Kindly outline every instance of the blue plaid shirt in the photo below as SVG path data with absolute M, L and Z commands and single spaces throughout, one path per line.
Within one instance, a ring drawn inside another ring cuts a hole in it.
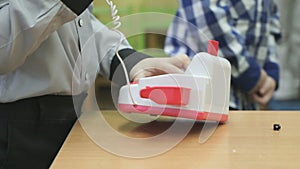
M 190 58 L 199 52 L 207 52 L 207 43 L 209 39 L 213 39 L 219 41 L 219 55 L 228 59 L 232 65 L 231 86 L 230 107 L 237 109 L 256 109 L 257 105 L 250 100 L 248 93 L 257 83 L 260 77 L 262 68 L 276 81 L 276 85 L 278 88 L 279 74 L 279 67 L 277 63 L 277 56 L 275 48 L 276 42 L 281 36 L 281 32 L 277 7 L 275 3 L 271 0 L 179 0 L 179 7 L 176 13 L 176 16 L 169 28 L 165 44 L 165 52 L 171 56 L 182 54 L 187 54 Z

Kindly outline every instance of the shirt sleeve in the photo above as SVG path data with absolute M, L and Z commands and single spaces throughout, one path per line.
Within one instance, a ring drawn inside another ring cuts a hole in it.
M 197 30 L 197 27 L 187 22 L 184 18 L 182 9 L 179 9 L 176 13 L 176 14 L 173 20 L 168 29 L 164 47 L 164 51 L 170 56 L 175 56 L 181 54 L 185 54 L 191 57 L 195 55 L 198 52 L 200 52 L 200 46 L 198 45 L 201 41 L 198 40 L 200 35 L 196 36 L 198 38 L 192 38 L 193 36 L 193 30 Z M 198 34 L 195 31 L 194 34 Z
M 208 39 L 214 39 L 219 41 L 220 56 L 222 55 L 229 60 L 232 66 L 232 84 L 236 87 L 247 92 L 255 87 L 261 75 L 261 69 L 260 67 L 253 57 L 250 56 L 245 45 L 245 40 L 241 34 L 234 26 L 231 19 L 229 4 L 221 2 L 223 1 L 211 0 L 195 1 L 193 0 L 180 0 L 179 2 L 180 6 L 177 12 L 177 17 L 186 22 L 184 25 L 181 20 L 181 26 L 176 25 L 177 19 L 173 23 L 169 29 L 168 32 L 165 49 L 167 53 L 174 55 L 181 51 L 186 52 L 191 58 L 196 52 L 203 51 L 204 42 L 207 43 Z M 180 27 L 185 26 L 185 29 Z M 182 37 L 178 36 L 180 33 Z M 197 41 L 203 42 L 201 44 Z
M 110 80 L 113 80 L 113 76 L 117 74 L 119 75 L 116 83 L 121 84 L 125 84 L 124 73 L 123 69 L 120 65 L 119 59 L 117 58 L 116 51 L 118 48 L 118 53 L 124 62 L 128 72 L 128 74 L 135 64 L 144 59 L 151 57 L 149 56 L 135 51 L 128 42 L 125 36 L 121 32 L 117 33 L 116 31 L 110 29 L 102 23 L 91 13 L 90 14 L 92 23 L 93 31 L 95 38 L 96 48 L 100 66 L 99 73 L 104 77 Z
M 3 17 L 0 17 L 0 74 L 4 74 L 14 70 L 25 62 L 26 58 L 36 50 L 44 40 L 48 38 L 48 36 L 60 27 L 65 23 L 70 21 L 76 18 L 76 14 L 72 11 L 63 3 L 59 0 L 29 0 L 31 1 L 23 0 L 6 0 L 0 2 L 0 15 Z
M 279 13 L 277 5 L 274 3 L 270 4 L 271 17 L 270 20 L 270 34 L 268 37 L 268 56 L 263 66 L 263 68 L 269 76 L 273 78 L 275 80 L 276 84 L 276 89 L 278 89 L 279 81 L 279 73 L 278 56 L 277 49 L 276 51 L 277 42 L 281 40 L 282 38 L 282 33 L 279 18 Z

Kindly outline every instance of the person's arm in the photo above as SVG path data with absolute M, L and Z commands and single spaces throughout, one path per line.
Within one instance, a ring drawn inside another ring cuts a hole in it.
M 264 106 L 269 102 L 273 95 L 274 91 L 276 91 L 278 89 L 279 81 L 279 66 L 277 62 L 278 59 L 277 56 L 275 44 L 275 39 L 272 34 L 269 37 L 269 42 L 268 55 L 263 66 L 263 68 L 267 75 L 267 77 L 263 84 L 257 89 L 255 93 L 252 94 L 253 99 L 258 103 Z
M 115 84 L 122 85 L 126 84 L 124 72 L 119 60 L 117 57 L 116 52 L 117 46 L 119 50 L 118 52 L 124 63 L 127 69 L 130 82 L 131 81 L 135 81 L 143 77 L 153 76 L 168 73 L 183 73 L 189 63 L 189 58 L 185 55 L 181 55 L 177 57 L 171 58 L 154 58 L 145 54 L 138 52 L 131 47 L 125 37 L 114 31 L 109 29 L 98 20 L 95 16 L 90 13 L 96 46 L 97 46 L 97 53 L 99 61 L 100 66 L 99 73 L 103 76 L 110 80 L 112 80 Z M 121 39 L 121 43 L 119 43 Z
M 262 82 L 266 77 L 261 73 L 261 69 L 255 59 L 249 55 L 243 38 L 238 30 L 232 24 L 229 4 L 225 3 L 221 4 L 221 1 L 211 0 L 205 0 L 195 3 L 191 0 L 180 0 L 180 7 L 178 10 L 178 16 L 190 23 L 184 25 L 187 26 L 191 24 L 196 26 L 199 31 L 194 31 L 196 29 L 190 26 L 184 29 L 182 29 L 181 25 L 174 25 L 169 29 L 178 29 L 174 27 L 179 27 L 177 35 L 181 33 L 189 36 L 183 36 L 180 40 L 179 38 L 170 40 L 175 48 L 181 48 L 176 46 L 179 45 L 184 44 L 187 51 L 191 49 L 196 52 L 204 50 L 200 48 L 202 44 L 194 44 L 196 39 L 207 42 L 208 39 L 214 39 L 219 41 L 220 48 L 220 53 L 229 60 L 232 66 L 232 84 L 237 87 L 246 92 L 253 92 Z M 187 30 L 184 32 L 180 32 L 183 30 Z M 173 35 L 166 35 L 171 37 Z M 187 31 L 190 33 L 185 33 Z
M 62 0 L 5 0 L 0 2 L 0 75 L 14 70 L 25 62 L 26 58 L 37 49 L 44 40 L 48 38 L 49 35 L 66 23 L 76 18 L 90 3 L 90 1 L 80 1 L 80 4 L 74 1 Z
M 128 72 L 129 73 L 133 66 L 138 62 L 146 58 L 151 57 L 141 53 L 135 51 L 127 41 L 125 36 L 115 31 L 110 29 L 102 23 L 90 12 L 90 16 L 92 25 L 94 38 L 97 51 L 97 55 L 99 64 L 99 74 L 109 80 L 112 80 L 114 75 L 118 73 L 119 78 L 113 78 L 117 80 L 119 84 L 125 84 L 124 72 L 117 57 L 116 51 L 118 47 L 118 52 L 125 64 Z
M 279 81 L 279 66 L 277 62 L 278 58 L 276 50 L 276 44 L 282 37 L 281 28 L 279 20 L 279 12 L 277 7 L 275 3 L 270 3 L 270 8 L 271 16 L 269 26 L 270 24 L 270 33 L 268 37 L 268 48 L 267 57 L 263 66 L 263 68 L 268 76 L 265 82 L 258 90 L 257 92 L 252 95 L 253 99 L 258 103 L 264 106 L 267 104 L 272 97 L 274 92 L 278 87 Z
M 269 26 L 270 24 L 270 33 L 268 37 L 268 53 L 267 57 L 263 66 L 263 68 L 269 76 L 273 78 L 276 83 L 276 89 L 278 88 L 279 80 L 279 75 L 278 54 L 276 50 L 277 44 L 280 40 L 281 40 L 282 36 L 281 28 L 279 18 L 279 12 L 276 4 L 271 2 L 270 7 L 271 16 Z

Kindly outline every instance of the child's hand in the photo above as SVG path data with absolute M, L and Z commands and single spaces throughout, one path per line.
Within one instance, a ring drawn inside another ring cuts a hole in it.
M 269 76 L 267 76 L 266 80 L 264 82 L 258 90 L 258 91 L 252 94 L 252 96 L 253 100 L 263 106 L 267 105 L 268 101 L 269 102 L 273 95 L 276 85 L 276 83 L 274 79 Z
M 139 62 L 134 66 L 130 72 L 130 76 L 132 80 L 136 81 L 141 78 L 169 73 L 184 73 L 184 71 L 188 66 L 190 62 L 190 59 L 185 55 L 180 55 L 175 57 L 161 58 L 148 58 L 143 60 Z
M 259 90 L 263 85 L 265 82 L 268 75 L 267 74 L 264 70 L 261 70 L 261 74 L 259 79 L 255 86 L 247 93 L 251 96 L 256 93 L 260 91 Z

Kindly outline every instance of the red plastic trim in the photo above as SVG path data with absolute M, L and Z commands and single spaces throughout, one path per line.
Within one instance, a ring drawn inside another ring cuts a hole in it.
M 219 56 L 218 55 L 219 42 L 215 40 L 209 40 L 208 43 L 208 53 L 215 56 Z
M 180 117 L 189 119 L 193 119 L 198 121 L 205 120 L 216 121 L 221 123 L 225 123 L 228 119 L 228 114 L 222 114 L 211 112 L 201 112 L 193 110 L 180 109 L 172 108 L 159 107 L 147 106 L 134 105 L 126 104 L 118 104 L 118 106 L 119 110 L 125 113 L 132 113 L 130 112 L 145 114 L 149 114 L 167 116 L 176 117 Z

